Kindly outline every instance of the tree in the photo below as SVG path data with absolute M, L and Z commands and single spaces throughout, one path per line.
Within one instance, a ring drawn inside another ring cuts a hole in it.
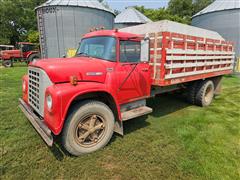
M 39 43 L 39 32 L 37 31 L 30 30 L 28 33 L 27 38 L 28 42 L 34 43 L 38 44 L 36 43 Z
M 210 4 L 213 3 L 214 0 L 195 0 L 193 4 L 193 14 L 192 15 L 196 14 L 197 13 L 206 7 Z
M 180 16 L 181 17 L 191 17 L 192 15 L 192 10 L 193 12 L 192 8 L 193 10 L 192 0 L 170 0 L 168 6 L 168 10 L 169 10 L 171 14 Z
M 153 21 L 165 20 L 165 19 L 178 22 L 187 24 L 188 22 L 189 24 L 189 20 L 181 17 L 177 15 L 172 15 L 169 10 L 164 8 L 154 9 L 150 9 L 146 8 L 143 6 L 136 6 L 135 8 L 142 13 L 147 17 Z
M 31 30 L 36 31 L 37 29 L 37 20 L 34 8 L 38 6 L 42 3 L 46 1 L 44 0 L 33 0 L 35 1 L 29 0 L 1 0 L 0 3 L 0 30 L 1 28 L 0 35 L 0 43 L 6 43 L 12 44 L 14 45 L 17 41 L 21 41 L 26 40 L 27 36 L 27 33 Z
M 190 20 L 192 16 L 200 11 L 206 7 L 214 1 L 214 0 L 179 0 L 170 0 L 168 5 L 168 10 L 169 10 L 171 14 L 180 16 L 180 17 L 189 19 Z

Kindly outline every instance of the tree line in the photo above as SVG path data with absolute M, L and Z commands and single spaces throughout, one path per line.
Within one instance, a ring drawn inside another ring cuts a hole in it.
M 23 41 L 27 41 L 37 43 L 39 34 L 37 30 L 37 21 L 36 14 L 34 9 L 38 6 L 47 0 L 0 0 L 0 44 L 13 44 L 13 46 L 16 42 Z M 167 8 L 151 9 L 146 8 L 143 6 L 136 6 L 136 10 L 137 9 L 144 14 L 149 18 L 154 21 L 166 19 L 183 23 L 189 24 L 191 21 L 191 16 L 213 2 L 213 0 L 170 0 Z M 103 2 L 106 7 L 107 5 L 106 1 L 100 0 L 98 1 Z
M 136 6 L 137 11 L 138 10 L 146 16 L 153 21 L 157 21 L 166 19 L 178 22 L 187 24 L 191 24 L 191 17 L 195 14 L 203 9 L 213 2 L 215 0 L 170 0 L 167 8 L 151 9 L 146 8 L 143 6 Z

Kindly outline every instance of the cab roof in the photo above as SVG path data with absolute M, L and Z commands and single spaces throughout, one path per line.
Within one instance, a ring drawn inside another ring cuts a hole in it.
M 142 37 L 141 35 L 137 34 L 130 33 L 124 32 L 120 32 L 117 30 L 98 30 L 100 31 L 96 31 L 88 33 L 83 36 L 83 38 L 87 38 L 99 36 L 110 36 L 122 39 L 140 38 Z
M 34 45 L 34 43 L 26 42 L 17 42 L 17 44 L 23 44 Z

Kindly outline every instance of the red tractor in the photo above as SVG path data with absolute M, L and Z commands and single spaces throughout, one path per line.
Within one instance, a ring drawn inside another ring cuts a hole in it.
M 27 42 L 19 42 L 18 44 L 17 42 L 16 48 L 11 50 L 4 50 L 0 52 L 0 56 L 2 61 L 3 66 L 8 67 L 12 67 L 14 61 L 19 61 L 17 60 L 25 61 L 27 64 L 35 59 L 39 59 L 40 57 L 40 52 L 38 46 L 35 44 Z

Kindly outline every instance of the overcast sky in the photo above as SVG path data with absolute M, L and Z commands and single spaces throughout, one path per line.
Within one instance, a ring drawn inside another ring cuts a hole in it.
M 166 7 L 168 3 L 168 0 L 106 0 L 112 9 L 123 10 L 125 7 L 130 6 L 142 6 L 142 5 L 148 8 L 155 8 Z

